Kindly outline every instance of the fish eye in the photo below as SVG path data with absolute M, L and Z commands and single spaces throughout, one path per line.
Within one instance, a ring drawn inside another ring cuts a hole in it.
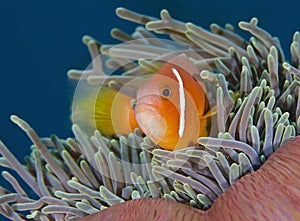
M 169 96 L 171 92 L 169 88 L 164 88 L 162 92 L 162 94 L 164 97 L 168 97 Z

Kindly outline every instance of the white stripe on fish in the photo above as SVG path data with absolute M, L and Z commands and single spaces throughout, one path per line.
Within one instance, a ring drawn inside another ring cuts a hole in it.
M 182 78 L 177 70 L 178 69 L 172 68 L 172 71 L 176 77 L 178 81 L 179 85 L 179 102 L 180 114 L 179 129 L 178 131 L 179 137 L 182 137 L 184 132 L 185 126 L 185 95 Z

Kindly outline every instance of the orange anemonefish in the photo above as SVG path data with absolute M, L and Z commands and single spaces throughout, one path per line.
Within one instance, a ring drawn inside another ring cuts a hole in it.
M 193 74 L 198 74 L 198 70 L 185 54 L 180 54 L 169 61 L 165 64 L 137 91 L 137 95 L 135 109 L 135 117 L 138 124 L 142 131 L 155 143 L 164 148 L 169 150 L 180 149 L 196 143 L 198 137 L 208 135 L 208 121 L 212 113 L 207 111 L 209 106 L 206 94 L 206 89 L 204 83 L 197 81 L 193 78 Z
M 208 136 L 208 122 L 211 116 L 216 113 L 208 111 L 209 107 L 204 83 L 194 79 L 192 74 L 197 74 L 198 70 L 185 54 L 180 54 L 167 62 L 140 87 L 137 91 L 136 98 L 127 95 L 123 93 L 107 87 L 103 87 L 98 94 L 94 111 L 94 117 L 97 129 L 104 135 L 127 134 L 138 128 L 155 143 L 165 149 L 171 150 L 180 149 L 196 143 L 198 137 L 204 136 Z

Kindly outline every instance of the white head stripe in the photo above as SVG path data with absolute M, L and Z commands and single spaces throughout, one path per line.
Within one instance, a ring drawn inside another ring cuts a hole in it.
M 179 132 L 178 130 L 179 137 L 182 137 L 183 135 L 185 124 L 185 95 L 184 91 L 183 82 L 181 77 L 177 70 L 174 68 L 172 68 L 172 71 L 176 77 L 178 81 L 179 85 L 179 99 L 180 117 L 179 128 Z

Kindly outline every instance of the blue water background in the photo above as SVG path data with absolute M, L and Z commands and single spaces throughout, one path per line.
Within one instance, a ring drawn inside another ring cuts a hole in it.
M 115 27 L 120 27 L 123 31 L 132 32 L 136 25 L 118 18 L 115 14 L 115 7 L 122 6 L 143 13 L 158 17 L 161 9 L 166 8 L 174 18 L 185 21 L 191 21 L 205 28 L 209 28 L 209 24 L 214 23 L 223 25 L 228 22 L 236 26 L 239 21 L 248 21 L 254 16 L 259 19 L 259 25 L 267 30 L 273 35 L 279 37 L 285 53 L 289 53 L 289 46 L 294 32 L 300 29 L 300 15 L 299 11 L 300 1 L 217 1 L 173 0 L 165 1 L 161 0 L 143 1 L 139 0 L 119 1 L 103 1 L 97 0 L 77 1 L 4 1 L 0 3 L 0 134 L 0 138 L 22 162 L 25 155 L 29 153 L 31 142 L 23 132 L 9 120 L 11 114 L 16 114 L 30 123 L 40 136 L 46 137 L 54 133 L 62 138 L 72 136 L 70 120 L 69 121 L 71 95 L 70 86 L 66 74 L 69 68 L 85 69 L 90 61 L 89 53 L 81 41 L 82 35 L 89 34 L 104 43 L 110 43 L 117 42 L 110 37 L 110 30 Z M 9 188 L 1 178 L 0 184 Z

